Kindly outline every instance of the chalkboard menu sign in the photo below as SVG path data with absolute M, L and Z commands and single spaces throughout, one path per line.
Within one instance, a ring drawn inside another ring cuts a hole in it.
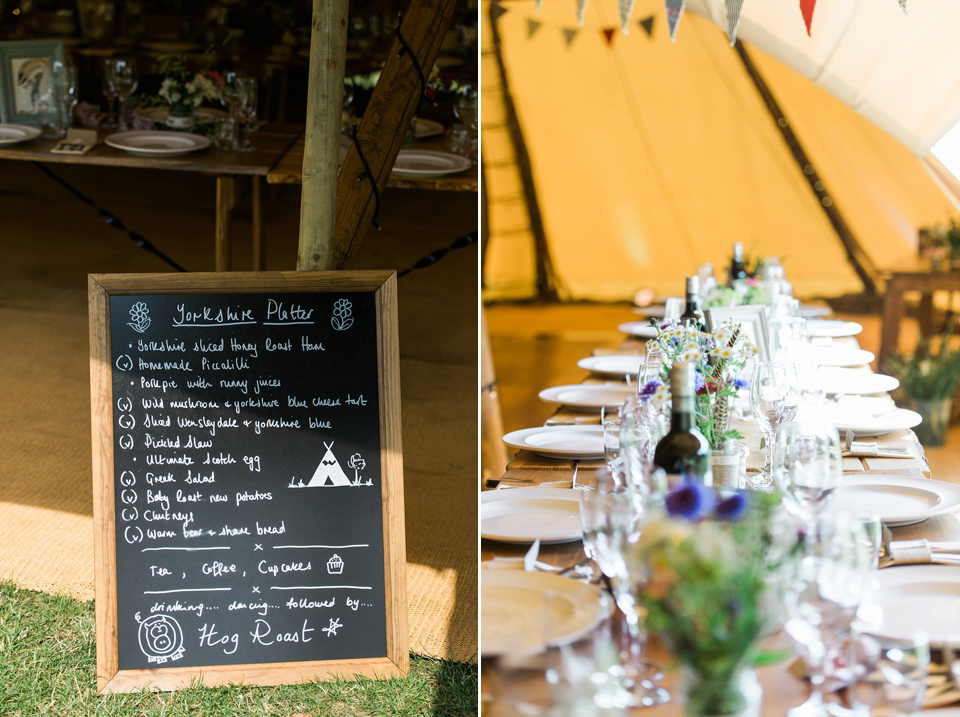
M 175 689 L 199 678 L 206 684 L 236 683 L 273 684 L 344 675 L 396 676 L 408 667 L 395 278 L 393 272 L 286 272 L 165 275 L 93 275 L 89 278 L 96 555 L 97 654 L 99 690 Z

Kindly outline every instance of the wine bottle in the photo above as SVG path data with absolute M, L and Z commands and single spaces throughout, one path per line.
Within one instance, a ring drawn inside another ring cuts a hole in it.
M 680 318 L 680 322 L 684 325 L 688 326 L 692 325 L 699 328 L 703 326 L 703 313 L 700 307 L 699 288 L 699 278 L 695 276 L 686 278 L 686 300 L 685 309 Z
M 673 365 L 670 375 L 672 399 L 672 413 L 670 430 L 657 444 L 654 455 L 654 465 L 663 469 L 667 475 L 667 482 L 671 490 L 686 482 L 697 482 L 712 486 L 712 475 L 709 443 L 696 426 L 695 413 L 695 368 L 693 363 L 679 362 Z
M 731 284 L 748 278 L 743 252 L 743 244 L 740 242 L 735 242 L 733 246 L 733 256 L 729 270 L 729 278 Z

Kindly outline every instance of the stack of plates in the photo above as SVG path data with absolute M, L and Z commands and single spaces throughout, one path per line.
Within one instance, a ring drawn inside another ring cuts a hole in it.
M 542 544 L 572 542 L 582 540 L 579 506 L 580 490 L 549 488 L 516 488 L 481 492 L 480 521 L 480 537 L 511 543 L 531 543 L 538 539 Z

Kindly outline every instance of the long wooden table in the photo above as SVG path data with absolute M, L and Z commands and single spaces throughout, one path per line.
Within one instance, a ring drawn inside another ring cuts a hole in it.
M 553 486 L 576 483 L 587 486 L 594 484 L 596 472 L 604 463 L 603 459 L 577 461 L 546 458 L 522 449 L 508 464 L 506 473 L 498 480 L 488 482 L 487 489 L 545 485 Z M 868 458 L 844 458 L 844 473 L 853 475 L 897 474 L 912 478 L 931 478 L 920 444 L 911 430 L 903 430 L 884 438 L 885 444 L 911 447 L 910 459 Z M 758 676 L 764 690 L 762 714 L 772 717 L 781 717 L 788 709 L 801 703 L 808 695 L 808 685 L 790 673 L 788 662 L 758 669 Z M 921 523 L 892 529 L 894 539 L 960 540 L 960 523 L 956 514 L 948 514 L 929 519 Z M 583 563 L 586 559 L 581 542 L 542 546 L 539 555 L 544 562 L 561 567 L 569 567 Z M 529 546 L 503 543 L 483 538 L 481 542 L 481 561 L 490 561 L 496 558 L 522 558 Z M 562 405 L 547 422 L 554 424 L 600 424 L 600 414 L 573 410 Z M 675 701 L 665 705 L 636 711 L 636 716 L 663 717 L 680 714 L 680 707 Z M 491 694 L 490 672 L 496 661 L 482 658 L 482 691 L 487 699 Z M 670 657 L 652 640 L 651 658 L 665 665 Z M 620 348 L 620 352 L 642 353 L 642 344 L 629 340 Z M 677 676 L 668 674 L 663 686 L 675 689 Z M 752 444 L 749 435 L 747 441 L 755 462 L 759 443 Z M 584 382 L 599 381 L 588 376 Z M 608 349 L 596 353 L 611 353 Z
M 262 226 L 260 206 L 261 198 L 260 178 L 265 177 L 303 132 L 303 125 L 266 123 L 250 138 L 257 151 L 247 152 L 220 150 L 213 145 L 206 149 L 176 157 L 141 157 L 109 146 L 102 142 L 105 132 L 98 134 L 101 141 L 93 150 L 83 155 L 52 154 L 50 150 L 61 140 L 39 139 L 15 145 L 0 146 L 0 159 L 89 166 L 106 166 L 136 169 L 158 169 L 199 173 L 216 177 L 216 225 L 214 242 L 216 271 L 228 271 L 231 265 L 230 220 L 237 196 L 236 179 L 247 175 L 252 181 L 253 269 L 262 270 L 263 262 Z

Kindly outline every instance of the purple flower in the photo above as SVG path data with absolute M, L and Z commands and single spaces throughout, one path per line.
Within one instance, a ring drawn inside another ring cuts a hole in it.
M 705 379 L 702 373 L 698 369 L 695 372 L 695 391 L 698 392 L 702 390 L 706 384 Z
M 749 382 L 744 379 L 736 378 L 734 381 L 734 388 L 739 389 L 745 390 L 749 389 Z
M 749 507 L 749 498 L 746 492 L 738 491 L 718 502 L 716 506 L 715 514 L 718 519 L 723 520 L 736 520 L 743 516 Z
M 677 489 L 668 493 L 665 499 L 665 505 L 670 516 L 681 517 L 693 520 L 697 520 L 709 514 L 713 509 L 715 502 L 715 494 L 711 489 L 699 483 L 690 482 Z
M 655 380 L 651 380 L 644 384 L 638 393 L 638 396 L 642 399 L 646 399 L 652 397 L 655 393 L 660 384 Z

